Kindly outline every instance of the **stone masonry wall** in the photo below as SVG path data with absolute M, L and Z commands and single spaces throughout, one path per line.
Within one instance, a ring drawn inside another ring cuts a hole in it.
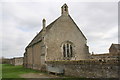
M 14 64 L 15 66 L 18 65 L 23 65 L 23 57 L 18 57 L 20 58 L 14 58 L 15 62 Z
M 51 65 L 56 66 L 63 66 L 64 70 L 64 75 L 78 77 L 94 78 L 116 78 L 120 77 L 118 75 L 119 70 L 120 72 L 118 62 L 120 60 L 106 60 L 102 61 L 96 60 L 82 60 L 80 61 L 47 61 L 45 62 L 49 65 L 53 64 Z

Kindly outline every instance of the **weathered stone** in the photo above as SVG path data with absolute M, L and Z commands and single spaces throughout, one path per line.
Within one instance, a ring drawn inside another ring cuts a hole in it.
M 28 68 L 39 69 L 44 69 L 41 67 L 45 65 L 45 61 L 52 60 L 76 60 L 89 59 L 89 55 L 90 56 L 87 44 L 87 40 L 86 38 L 76 24 L 71 17 L 68 12 L 68 7 L 65 3 L 61 8 L 62 13 L 61 16 L 49 25 L 46 28 L 45 24 L 46 20 L 44 18 L 43 21 L 43 28 L 35 37 L 26 48 L 26 52 L 24 54 L 24 67 Z M 68 53 L 69 52 L 69 54 L 66 54 L 68 57 L 64 56 L 63 49 L 63 45 L 66 45 L 66 52 L 64 53 Z M 71 58 L 70 56 L 69 58 L 70 54 L 72 55 Z M 40 66 L 35 66 L 35 65 L 39 65 Z M 69 47 L 69 51 L 68 50 Z M 28 65 L 29 64 L 31 65 Z

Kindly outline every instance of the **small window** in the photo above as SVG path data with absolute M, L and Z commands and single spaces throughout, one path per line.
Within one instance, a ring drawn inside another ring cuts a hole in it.
M 65 5 L 64 10 L 67 11 L 67 7 Z

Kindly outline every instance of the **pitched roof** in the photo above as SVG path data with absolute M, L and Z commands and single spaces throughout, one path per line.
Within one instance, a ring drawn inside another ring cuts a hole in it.
M 39 41 L 41 41 L 42 36 L 41 32 L 42 34 L 42 29 L 33 39 L 28 45 L 27 47 L 28 47 L 38 42 Z
M 27 47 L 31 46 L 32 45 L 41 41 L 42 41 L 42 34 L 43 28 L 33 39 L 28 45 Z M 58 18 L 46 27 L 46 31 L 48 31 L 53 25 L 60 17 Z
M 43 28 L 34 38 L 29 44 L 27 47 L 28 47 L 34 44 L 42 41 L 42 34 Z M 63 16 L 61 16 L 59 17 L 54 21 L 46 27 L 46 32 L 50 29 L 59 18 Z M 81 33 L 85 39 L 86 39 L 86 38 L 79 28 L 78 27 L 74 21 L 69 14 L 68 17 L 70 17 L 70 18 L 76 26 Z
M 83 33 L 82 32 L 74 21 L 71 17 L 72 16 L 68 15 L 73 22 L 81 33 L 86 40 L 87 40 L 87 39 Z
M 120 50 L 120 44 L 112 44 L 109 49 L 113 46 L 114 47 L 119 50 Z

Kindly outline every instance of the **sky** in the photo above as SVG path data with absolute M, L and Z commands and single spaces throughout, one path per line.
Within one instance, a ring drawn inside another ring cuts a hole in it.
M 68 7 L 69 13 L 75 22 L 86 37 L 87 39 L 87 44 L 89 47 L 89 52 L 91 53 L 93 52 L 97 54 L 106 53 L 110 52 L 108 51 L 109 48 L 112 43 L 118 43 L 118 4 L 117 2 L 64 2 L 66 1 L 60 2 L 45 1 L 35 2 L 28 2 L 30 1 L 24 2 L 11 2 L 7 1 L 9 2 L 2 2 L 0 5 L 0 25 L 3 27 L 0 27 L 0 43 L 3 45 L 0 45 L 1 52 L 3 57 L 11 58 L 14 57 L 19 57 L 23 56 L 24 52 L 25 52 L 25 48 L 39 31 L 42 29 L 42 19 L 45 18 L 47 22 L 47 25 L 54 21 L 56 19 L 61 15 L 61 6 L 65 3 L 69 6 Z

